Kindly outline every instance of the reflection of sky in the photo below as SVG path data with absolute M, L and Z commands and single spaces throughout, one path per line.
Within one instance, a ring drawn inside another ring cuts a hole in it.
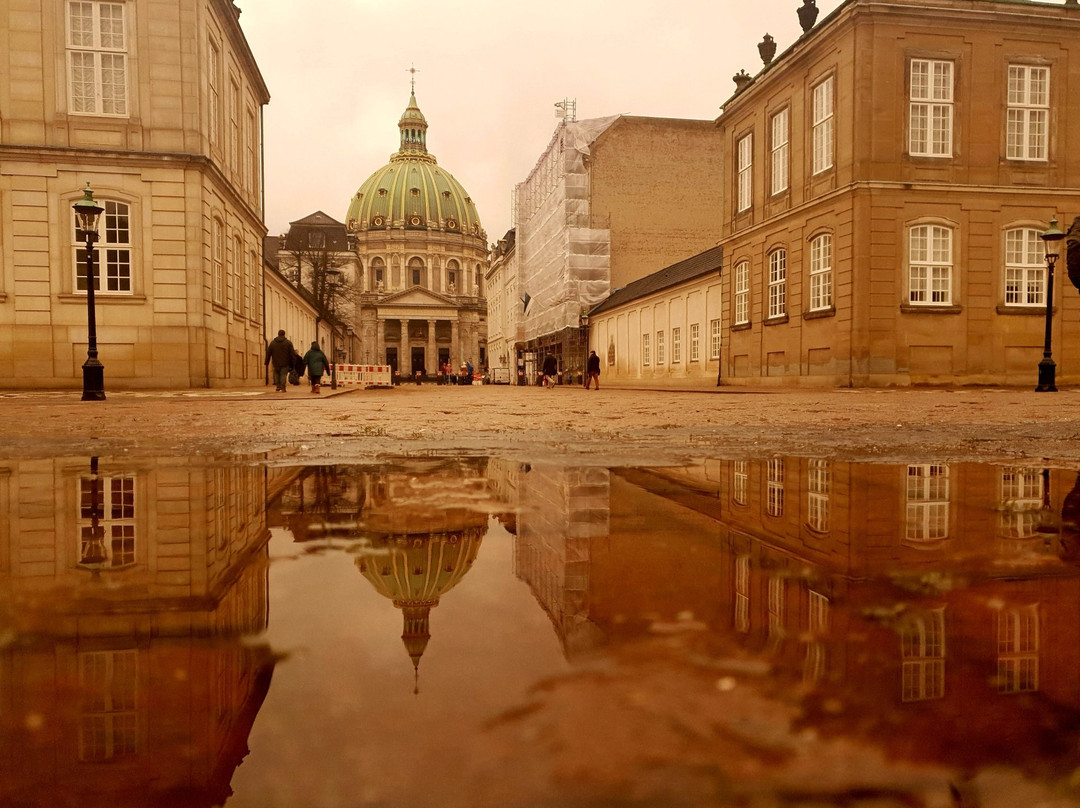
M 252 751 L 233 777 L 231 806 L 254 806 L 331 804 L 358 805 L 388 800 L 401 805 L 423 805 L 449 783 L 458 783 L 469 740 L 487 720 L 526 701 L 526 691 L 537 681 L 567 669 L 557 635 L 526 585 L 512 575 L 512 537 L 492 519 L 473 568 L 431 613 L 431 638 L 420 665 L 420 694 L 413 695 L 413 665 L 402 643 L 402 613 L 373 589 L 357 570 L 352 556 L 334 551 L 305 555 L 284 531 L 274 531 L 271 546 L 269 641 L 275 652 L 291 655 L 276 667 L 272 686 L 248 741 Z

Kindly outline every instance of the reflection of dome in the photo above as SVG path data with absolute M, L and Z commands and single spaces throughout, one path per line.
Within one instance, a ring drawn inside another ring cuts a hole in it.
M 435 157 L 426 150 L 427 121 L 418 107 L 414 91 L 398 124 L 400 132 L 400 150 L 391 157 L 389 163 L 372 174 L 360 187 L 351 201 L 346 218 L 349 228 L 354 231 L 379 230 L 388 228 L 431 229 L 477 236 L 483 234 L 476 208 L 467 192 L 451 174 L 438 166 Z
M 439 603 L 440 597 L 453 588 L 470 569 L 475 560 L 487 525 L 480 527 L 465 527 L 459 530 L 435 533 L 382 536 L 372 540 L 373 553 L 356 559 L 357 567 L 379 593 L 391 600 L 395 607 L 402 609 L 404 622 L 402 639 L 416 669 L 430 637 L 429 626 L 430 610 Z

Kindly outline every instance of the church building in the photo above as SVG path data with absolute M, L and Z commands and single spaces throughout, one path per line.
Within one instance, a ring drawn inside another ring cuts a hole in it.
M 349 206 L 345 221 L 358 259 L 357 300 L 354 319 L 359 339 L 359 362 L 390 365 L 395 374 L 433 376 L 445 363 L 456 369 L 468 361 L 479 369 L 486 364 L 486 305 L 484 285 L 488 262 L 488 247 L 475 204 L 463 186 L 427 150 L 428 123 L 417 104 L 414 86 L 406 109 L 399 120 L 400 147 L 387 164 L 374 172 L 360 185 Z

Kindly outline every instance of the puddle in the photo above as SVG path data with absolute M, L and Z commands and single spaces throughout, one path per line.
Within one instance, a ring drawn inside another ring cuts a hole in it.
M 793 456 L 742 460 L 705 459 L 685 468 L 564 467 L 481 458 L 402 458 L 369 465 L 289 467 L 264 458 L 55 458 L 0 463 L 0 805 L 9 806 L 584 806 L 1067 806 L 1080 800 L 1080 483 L 1075 469 L 936 462 L 872 464 Z

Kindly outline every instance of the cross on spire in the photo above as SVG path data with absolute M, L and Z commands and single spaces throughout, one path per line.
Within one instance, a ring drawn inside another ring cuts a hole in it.
M 414 93 L 415 91 L 415 73 L 419 71 L 412 64 L 409 69 L 405 72 L 409 72 L 412 74 L 410 79 L 411 85 L 411 92 Z

